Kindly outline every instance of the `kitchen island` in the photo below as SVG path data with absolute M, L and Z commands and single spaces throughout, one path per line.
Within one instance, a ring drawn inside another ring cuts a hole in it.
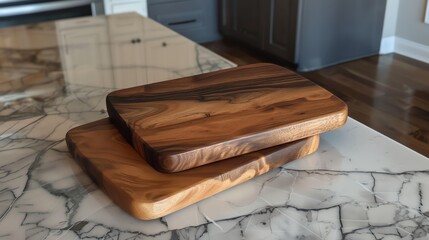
M 75 19 L 24 26 L 0 30 L 0 239 L 383 239 L 427 239 L 429 235 L 429 159 L 367 127 L 350 118 L 343 128 L 321 135 L 321 143 L 317 152 L 305 158 L 292 162 L 261 176 L 159 219 L 148 221 L 137 220 L 119 209 L 91 180 L 76 163 L 68 152 L 64 139 L 65 133 L 72 128 L 107 116 L 105 102 L 106 95 L 115 89 L 150 83 L 233 67 L 232 63 L 151 20 L 135 14 L 123 14 L 104 17 Z

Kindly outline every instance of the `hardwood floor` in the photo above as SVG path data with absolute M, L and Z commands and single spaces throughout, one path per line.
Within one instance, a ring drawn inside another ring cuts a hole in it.
M 391 138 L 428 157 L 429 157 L 429 65 L 398 54 L 387 54 L 389 55 L 373 56 L 337 65 L 312 72 L 300 73 L 302 75 L 324 87 L 345 101 L 349 107 L 349 116 Z M 273 62 L 294 69 L 292 65 L 267 57 L 260 53 L 234 42 L 222 40 L 216 42 L 204 44 L 204 46 L 239 65 L 261 62 Z
M 239 66 L 255 63 L 266 62 L 273 63 L 287 67 L 291 69 L 295 69 L 293 65 L 275 58 L 262 54 L 261 52 L 255 49 L 246 46 L 231 40 L 222 40 L 203 44 L 202 45 L 214 52 L 235 63 Z

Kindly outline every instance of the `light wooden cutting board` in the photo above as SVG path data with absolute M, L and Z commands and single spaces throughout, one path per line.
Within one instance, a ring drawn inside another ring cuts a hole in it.
M 115 127 L 107 118 L 72 129 L 67 133 L 66 140 L 70 152 L 73 156 L 94 180 L 117 205 L 130 214 L 140 219 L 153 219 L 161 217 L 255 177 L 284 164 L 312 153 L 317 149 L 319 142 L 319 136 L 314 136 L 286 144 L 262 150 L 177 173 L 163 173 L 155 170 L 128 144 Z

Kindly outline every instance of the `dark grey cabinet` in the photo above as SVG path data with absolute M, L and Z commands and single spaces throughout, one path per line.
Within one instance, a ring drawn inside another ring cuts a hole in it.
M 294 61 L 295 53 L 296 34 L 297 24 L 298 0 L 266 0 L 262 1 L 267 5 L 265 10 L 267 14 L 263 20 L 264 24 L 265 34 L 263 49 L 272 54 L 292 62 Z
M 382 33 L 386 0 L 246 0 L 218 0 L 220 12 L 220 32 L 225 36 L 250 45 L 270 54 L 298 65 L 298 71 L 308 71 L 372 55 L 378 54 Z
M 221 37 L 218 30 L 217 0 L 148 0 L 148 11 L 149 17 L 177 32 L 192 40 L 200 43 L 218 40 Z
M 233 8 L 235 12 L 233 16 L 237 17 L 234 19 L 235 25 L 235 29 L 234 29 L 236 36 L 242 39 L 247 42 L 251 45 L 255 46 L 259 46 L 262 44 L 263 34 L 263 25 L 260 20 L 262 17 L 263 12 L 260 11 L 262 4 L 262 0 L 237 0 L 231 1 L 235 5 Z
M 252 46 L 266 51 L 290 61 L 294 60 L 295 37 L 298 0 L 220 0 L 221 18 L 221 32 L 225 35 L 246 43 Z

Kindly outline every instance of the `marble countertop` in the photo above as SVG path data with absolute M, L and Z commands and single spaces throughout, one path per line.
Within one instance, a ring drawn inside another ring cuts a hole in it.
M 287 164 L 282 167 L 160 219 L 145 221 L 135 219 L 116 207 L 70 157 L 64 139 L 65 133 L 73 127 L 95 120 L 106 117 L 105 95 L 114 89 L 143 84 L 227 68 L 236 65 L 150 20 L 134 14 L 123 14 L 106 17 L 76 19 L 4 29 L 0 31 L 0 239 L 244 239 L 429 239 L 429 159 L 415 152 L 350 118 L 344 128 L 321 135 L 321 144 L 317 152 L 307 157 Z

